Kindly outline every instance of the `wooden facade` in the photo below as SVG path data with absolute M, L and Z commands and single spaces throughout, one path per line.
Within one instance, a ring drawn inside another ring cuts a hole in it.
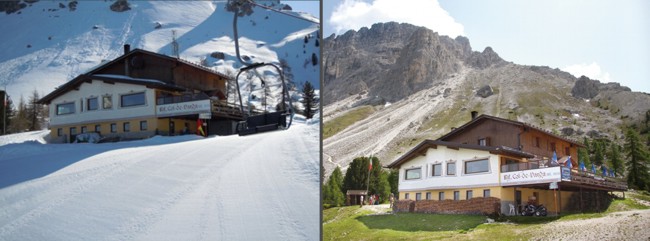
M 132 50 L 125 44 L 123 55 L 109 62 L 103 64 L 67 82 L 39 100 L 40 104 L 50 105 L 50 130 L 60 139 L 73 140 L 78 133 L 95 132 L 105 136 L 117 136 L 129 139 L 143 138 L 158 134 L 165 135 L 196 133 L 198 118 L 205 118 L 203 123 L 207 129 L 207 134 L 228 135 L 236 133 L 236 123 L 244 118 L 239 107 L 227 101 L 227 83 L 230 77 L 199 65 L 180 59 L 139 49 Z M 57 107 L 66 105 L 75 107 L 65 113 L 57 113 Z M 125 104 L 127 100 L 122 97 L 137 95 L 135 102 Z
M 550 159 L 555 151 L 558 158 L 565 156 L 571 156 L 573 165 L 577 167 L 578 153 L 577 148 L 583 145 L 573 141 L 553 134 L 533 126 L 524 123 L 486 115 L 481 115 L 464 125 L 441 137 L 437 140 L 443 141 L 477 145 L 496 146 L 503 146 L 519 150 L 524 152 L 533 154 L 541 159 L 546 158 Z

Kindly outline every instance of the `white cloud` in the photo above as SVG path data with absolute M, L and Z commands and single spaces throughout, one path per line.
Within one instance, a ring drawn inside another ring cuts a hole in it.
M 570 73 L 578 78 L 583 75 L 588 77 L 592 79 L 598 80 L 602 82 L 610 82 L 610 75 L 608 72 L 604 72 L 601 68 L 595 61 L 590 64 L 586 64 L 584 63 L 567 66 L 561 69 Z
M 357 30 L 363 27 L 371 27 L 372 24 L 382 22 L 390 22 L 409 23 L 418 26 L 422 26 L 437 32 L 442 35 L 447 35 L 453 38 L 459 35 L 464 35 L 464 28 L 462 24 L 456 22 L 439 4 L 437 0 L 410 0 L 406 1 L 386 0 L 373 0 L 369 3 L 359 0 L 344 0 L 340 5 L 335 8 L 330 18 L 330 23 L 337 34 L 341 34 L 348 30 Z

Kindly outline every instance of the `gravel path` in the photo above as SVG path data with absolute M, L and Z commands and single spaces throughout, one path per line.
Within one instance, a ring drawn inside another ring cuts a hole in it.
M 537 232 L 531 240 L 650 240 L 650 210 L 635 210 L 629 211 L 611 213 L 604 217 L 580 220 L 563 221 L 553 222 L 545 225 Z

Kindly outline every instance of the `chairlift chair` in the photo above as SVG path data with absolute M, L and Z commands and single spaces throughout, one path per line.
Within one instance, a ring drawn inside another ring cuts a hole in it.
M 246 119 L 237 123 L 237 133 L 241 136 L 259 133 L 281 129 L 288 129 L 292 123 L 293 115 L 292 105 L 291 101 L 282 72 L 276 65 L 268 63 L 257 63 L 241 68 L 237 75 L 235 82 L 237 86 L 237 91 L 239 98 L 240 110 Z M 263 67 L 265 66 L 271 66 L 278 71 L 281 80 L 282 88 L 282 99 L 279 105 L 280 108 L 273 112 L 257 114 L 250 111 L 250 108 L 245 112 L 239 84 L 239 76 L 243 73 L 249 71 L 253 71 L 257 68 Z M 289 104 L 287 105 L 285 101 L 288 99 Z
M 242 59 L 240 55 L 238 39 L 237 20 L 240 14 L 244 15 L 247 8 L 249 9 L 251 4 L 256 5 L 255 3 L 249 0 L 229 0 L 228 4 L 234 8 L 233 30 L 235 47 L 237 59 L 244 65 L 239 71 L 236 77 L 235 81 L 237 88 L 237 93 L 239 98 L 240 110 L 244 117 L 243 121 L 238 122 L 237 127 L 237 133 L 241 136 L 259 133 L 281 129 L 288 129 L 292 123 L 293 115 L 292 104 L 288 89 L 282 71 L 277 65 L 269 63 L 251 63 Z M 258 68 L 266 66 L 270 66 L 277 71 L 280 77 L 282 86 L 282 99 L 278 109 L 272 112 L 257 114 L 251 112 L 249 108 L 247 112 L 244 109 L 239 82 L 239 76 L 243 73 L 249 71 L 254 71 Z M 288 105 L 285 101 L 288 100 Z

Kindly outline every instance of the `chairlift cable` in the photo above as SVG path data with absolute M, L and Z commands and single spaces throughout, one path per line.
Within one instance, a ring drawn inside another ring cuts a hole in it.
M 265 6 L 258 4 L 251 0 L 246 0 L 250 3 L 256 6 L 272 11 L 282 14 L 292 17 L 302 20 L 317 24 L 320 24 L 320 22 L 294 15 L 281 11 L 274 9 L 270 7 Z

